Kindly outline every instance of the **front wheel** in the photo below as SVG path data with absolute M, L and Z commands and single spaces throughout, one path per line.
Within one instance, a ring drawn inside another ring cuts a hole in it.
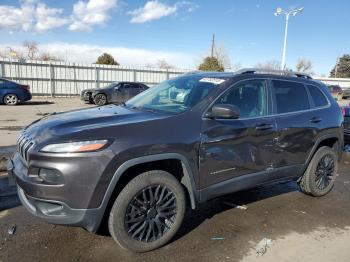
M 301 191 L 306 194 L 318 197 L 319 196 L 323 196 L 330 192 L 334 185 L 337 172 L 338 164 L 338 159 L 336 154 L 332 148 L 324 146 L 318 149 L 310 162 L 308 167 L 300 181 L 299 184 Z
M 184 191 L 177 179 L 167 172 L 158 170 L 146 172 L 141 174 L 129 182 L 121 192 L 117 198 L 111 210 L 108 223 L 109 231 L 116 242 L 123 248 L 136 252 L 146 252 L 161 247 L 171 240 L 181 225 L 185 214 L 186 203 Z
M 94 100 L 93 98 L 95 104 L 99 106 L 102 106 L 106 104 L 107 102 L 107 98 L 105 94 L 97 94 L 94 98 Z

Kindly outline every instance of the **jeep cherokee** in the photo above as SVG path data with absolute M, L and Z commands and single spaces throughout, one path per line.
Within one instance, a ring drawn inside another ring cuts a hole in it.
M 121 247 L 137 252 L 145 252 L 159 247 L 167 243 L 179 229 L 183 220 L 186 206 L 194 209 L 198 204 L 225 194 L 283 180 L 294 180 L 299 183 L 301 191 L 314 197 L 326 195 L 332 189 L 336 176 L 338 163 L 343 146 L 342 112 L 325 85 L 303 74 L 288 72 L 267 72 L 251 69 L 231 73 L 193 72 L 161 83 L 136 96 L 121 106 L 111 105 L 61 113 L 45 117 L 31 124 L 22 131 L 17 141 L 18 151 L 9 163 L 8 172 L 16 181 L 21 201 L 29 212 L 51 223 L 83 227 L 92 232 L 96 232 L 103 222 L 107 220 L 110 234 Z

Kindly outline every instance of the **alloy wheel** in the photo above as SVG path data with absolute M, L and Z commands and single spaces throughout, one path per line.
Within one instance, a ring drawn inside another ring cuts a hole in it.
M 8 94 L 10 95 L 6 95 L 4 99 L 5 104 L 10 105 L 16 105 L 18 101 L 18 100 L 17 96 L 13 94 Z
M 334 176 L 335 164 L 334 160 L 331 155 L 327 154 L 328 155 L 323 156 L 319 162 L 315 172 L 316 176 L 315 182 L 318 189 L 323 190 L 328 187 L 330 183 Z
M 170 189 L 163 185 L 152 185 L 152 186 L 145 188 L 134 197 L 129 204 L 126 210 L 124 221 L 125 226 L 129 236 L 135 240 L 143 242 L 151 242 L 159 239 L 171 228 L 175 221 L 177 210 L 176 199 L 174 194 Z
M 95 103 L 98 105 L 105 105 L 107 101 L 106 96 L 102 94 L 97 94 L 99 95 L 96 95 L 95 99 Z

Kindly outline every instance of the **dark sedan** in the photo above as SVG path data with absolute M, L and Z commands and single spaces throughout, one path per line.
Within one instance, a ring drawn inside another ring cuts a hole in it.
M 16 105 L 19 103 L 25 102 L 26 101 L 31 100 L 32 97 L 28 85 L 23 85 L 9 80 L 4 78 L 0 78 L 0 103 L 3 103 L 7 105 Z
M 109 103 L 115 103 L 120 104 L 126 102 L 126 101 L 149 88 L 147 85 L 141 83 L 133 82 L 114 82 L 102 88 L 86 89 L 81 92 L 81 100 L 85 102 L 92 103 L 100 106 Z

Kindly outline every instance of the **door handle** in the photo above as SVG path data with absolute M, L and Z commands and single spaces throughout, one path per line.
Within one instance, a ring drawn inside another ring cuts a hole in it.
M 268 130 L 273 128 L 274 126 L 271 124 L 257 124 L 259 125 L 255 126 L 255 130 Z
M 318 117 L 312 117 L 309 121 L 312 123 L 318 123 L 322 121 L 322 118 Z

